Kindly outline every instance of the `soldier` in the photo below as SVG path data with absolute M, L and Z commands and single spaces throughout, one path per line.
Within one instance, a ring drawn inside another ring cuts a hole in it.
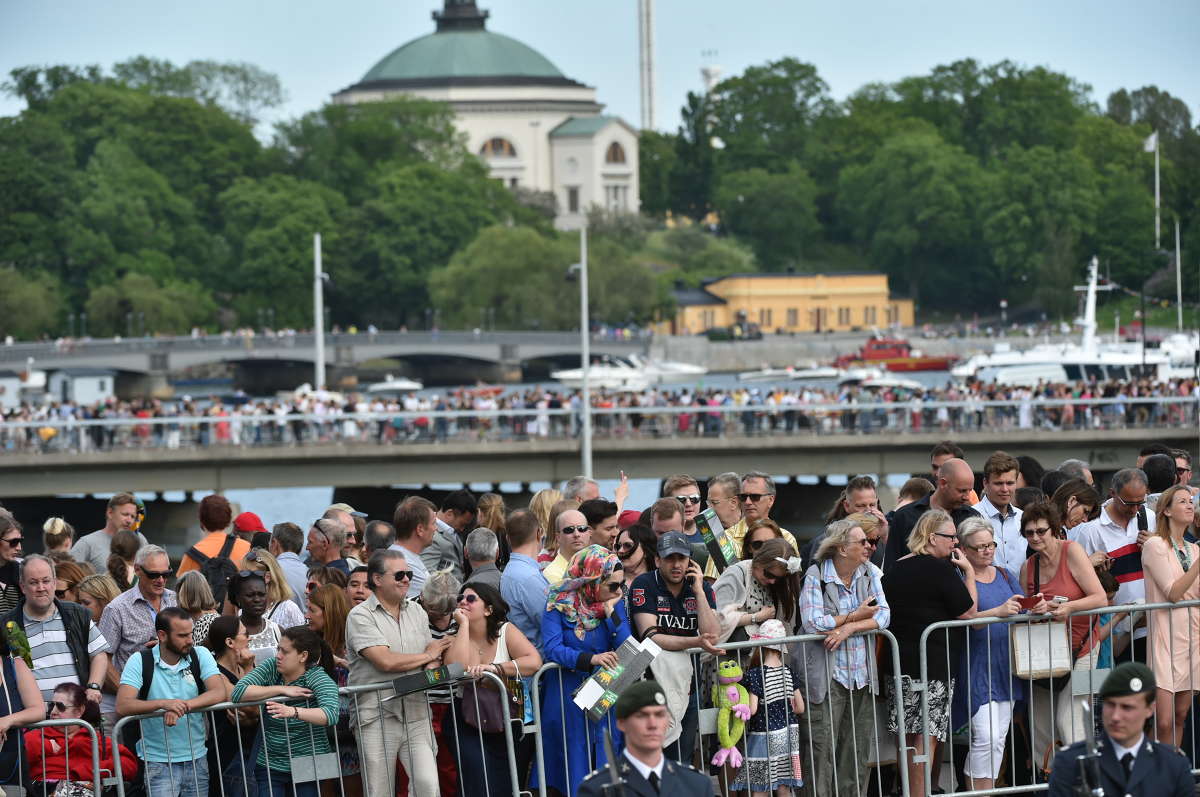
M 1102 684 L 1099 695 L 1103 702 L 1103 733 L 1098 741 L 1100 786 L 1107 797 L 1192 797 L 1196 788 L 1186 759 L 1170 746 L 1149 739 L 1145 731 L 1154 712 L 1155 680 L 1152 671 L 1139 662 L 1126 662 L 1113 669 Z M 1054 759 L 1049 781 L 1049 797 L 1072 797 L 1079 793 L 1081 777 L 1079 758 L 1087 754 L 1087 742 L 1078 742 L 1059 752 Z
M 714 797 L 711 779 L 684 764 L 667 759 L 662 750 L 664 734 L 670 722 L 666 705 L 666 696 L 658 684 L 652 681 L 642 681 L 633 684 L 619 697 L 614 707 L 618 726 L 624 735 L 625 748 L 617 763 L 621 790 L 607 790 L 614 781 L 607 765 L 589 775 L 576 791 L 577 797 L 636 797 Z

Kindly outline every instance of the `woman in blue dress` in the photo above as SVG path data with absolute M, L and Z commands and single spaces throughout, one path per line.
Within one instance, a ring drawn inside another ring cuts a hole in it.
M 964 769 L 971 789 L 992 789 L 1004 758 L 1006 739 L 1011 722 L 1014 703 L 1023 697 L 1022 683 L 1010 674 L 1009 624 L 990 624 L 969 629 L 967 644 L 962 654 L 957 683 L 965 687 L 955 690 L 952 705 L 952 726 L 956 728 L 969 724 L 969 749 Z M 996 546 L 991 523 L 980 516 L 963 519 L 957 530 L 960 546 L 974 570 L 978 601 L 977 618 L 1013 616 L 1021 611 L 1017 598 L 1023 595 L 1017 576 L 994 563 Z
M 599 723 L 591 720 L 573 703 L 573 694 L 598 666 L 612 666 L 617 662 L 616 649 L 630 636 L 630 626 L 622 598 L 623 570 L 618 556 L 597 545 L 591 545 L 574 554 L 568 566 L 564 580 L 550 591 L 542 628 L 544 661 L 557 663 L 560 668 L 543 674 L 544 693 L 541 703 L 541 730 L 544 740 L 545 785 L 568 797 L 574 797 L 579 784 L 594 769 L 605 764 L 603 736 L 606 727 L 612 735 L 614 751 L 620 751 L 622 739 L 611 711 Z

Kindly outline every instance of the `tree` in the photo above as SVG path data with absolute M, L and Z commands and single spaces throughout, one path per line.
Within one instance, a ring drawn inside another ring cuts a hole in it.
M 712 116 L 712 132 L 725 144 L 721 158 L 723 168 L 731 171 L 761 168 L 774 171 L 786 169 L 790 160 L 804 161 L 813 123 L 830 108 L 829 86 L 819 76 L 816 66 L 788 57 L 761 66 L 749 67 L 743 74 L 721 81 L 708 98 Z
M 145 328 L 150 331 L 184 333 L 195 325 L 203 326 L 212 320 L 217 307 L 203 287 L 194 282 L 171 280 L 162 285 L 146 274 L 129 273 L 113 283 L 102 285 L 92 292 L 85 303 L 91 327 L 95 334 L 103 336 L 125 334 L 131 325 L 141 328 L 140 316 L 144 315 Z
M 1107 116 L 1125 127 L 1144 122 L 1161 137 L 1178 142 L 1192 129 L 1192 117 L 1186 103 L 1151 84 L 1131 92 L 1121 89 L 1110 94 L 1107 101 Z
M 81 82 L 99 83 L 106 80 L 98 64 L 81 67 L 57 65 L 46 67 L 19 67 L 10 71 L 10 79 L 0 86 L 0 90 L 11 96 L 21 97 L 32 109 L 44 107 L 58 91 L 68 85 Z
M 702 219 L 711 209 L 714 180 L 714 155 L 709 116 L 710 109 L 705 96 L 689 92 L 686 104 L 681 112 L 682 120 L 679 133 L 675 138 L 675 159 L 670 171 L 669 180 L 672 212 L 697 220 Z
M 24 273 L 10 265 L 0 266 L 0 283 L 4 286 L 0 293 L 0 337 L 11 335 L 16 339 L 31 339 L 57 327 L 63 312 L 62 290 L 52 276 L 44 272 Z
M 962 263 L 976 227 L 974 212 L 984 190 L 983 176 L 976 162 L 961 149 L 930 133 L 905 133 L 889 139 L 866 165 L 848 167 L 841 175 L 837 210 L 847 218 L 856 237 L 866 245 L 872 258 L 897 279 L 905 278 L 914 301 L 925 295 L 949 302 L 962 301 Z
M 194 60 L 182 67 L 177 67 L 169 61 L 140 56 L 114 65 L 113 70 L 117 79 L 126 85 L 155 94 L 193 99 L 201 103 L 219 106 L 247 126 L 255 125 L 263 111 L 282 105 L 286 100 L 286 95 L 277 76 L 250 63 L 220 62 L 209 60 Z
M 696 225 L 686 225 L 656 233 L 645 255 L 657 270 L 659 283 L 664 294 L 679 283 L 697 288 L 705 279 L 713 279 L 737 273 L 751 273 L 759 271 L 753 253 L 742 243 L 728 236 L 720 237 Z
M 639 184 L 641 213 L 661 218 L 672 208 L 671 185 L 670 177 L 676 161 L 676 136 L 649 130 L 642 130 L 639 136 Z
M 799 261 L 804 251 L 820 234 L 821 228 L 816 217 L 815 197 L 817 191 L 815 182 L 794 162 L 785 172 L 772 174 L 758 168 L 725 174 L 721 178 L 715 202 L 723 227 L 748 243 L 753 249 L 759 262 L 767 269 L 778 271 Z

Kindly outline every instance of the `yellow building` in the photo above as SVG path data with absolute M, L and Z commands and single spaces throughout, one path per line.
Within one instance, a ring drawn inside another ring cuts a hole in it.
M 680 289 L 675 292 L 677 310 L 674 319 L 661 324 L 660 332 L 674 334 L 697 334 L 716 327 L 728 327 L 740 319 L 758 325 L 763 332 L 809 332 L 867 330 L 895 325 L 910 326 L 914 324 L 913 300 L 895 297 L 890 293 L 886 274 L 874 272 L 847 272 L 834 274 L 737 274 L 705 282 L 700 289 Z

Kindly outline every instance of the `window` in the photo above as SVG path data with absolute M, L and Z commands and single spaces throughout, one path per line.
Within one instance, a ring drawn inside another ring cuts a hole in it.
M 828 326 L 828 310 L 825 308 L 814 308 L 809 311 L 810 325 L 814 331 L 819 332 L 825 330 Z
M 508 140 L 501 137 L 494 137 L 485 142 L 481 148 L 479 154 L 485 158 L 516 158 L 517 154 L 514 145 Z
M 873 306 L 867 306 L 863 308 L 863 321 L 864 325 L 875 325 L 877 322 L 877 308 Z
M 838 320 L 837 322 L 839 326 L 848 326 L 851 322 L 851 309 L 848 307 L 839 307 L 837 316 Z
M 509 187 L 514 189 L 519 186 L 518 178 L 512 177 L 509 182 Z
M 567 205 L 569 213 L 578 213 L 580 209 L 579 187 L 575 186 L 571 186 L 567 188 Z
M 605 162 L 609 164 L 626 164 L 626 158 L 625 150 L 619 143 L 614 141 L 608 146 L 605 157 Z
M 795 308 L 789 308 L 786 315 L 787 321 L 787 327 L 794 328 L 798 326 L 798 310 Z
M 712 310 L 703 310 L 701 313 L 701 325 L 704 330 L 712 328 L 715 323 L 715 312 Z
M 887 324 L 890 325 L 898 323 L 899 314 L 897 305 L 889 305 L 886 309 L 886 316 Z
M 624 211 L 628 210 L 628 186 L 622 185 L 605 185 L 605 206 L 608 211 Z
M 772 326 L 772 309 L 768 308 L 763 308 L 758 311 L 759 326 L 764 328 Z

